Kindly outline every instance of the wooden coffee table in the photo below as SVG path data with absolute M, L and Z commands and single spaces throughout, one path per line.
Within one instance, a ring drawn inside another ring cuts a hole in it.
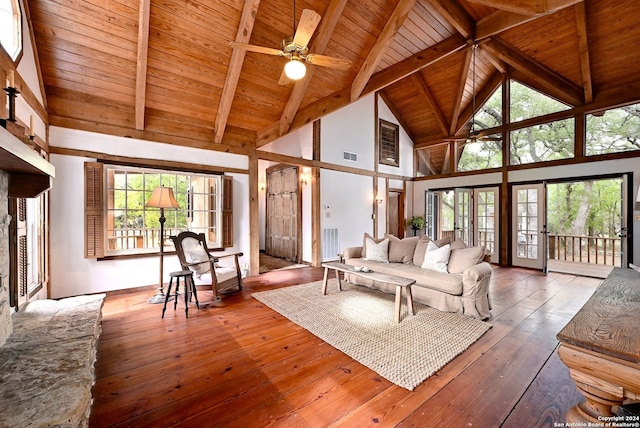
M 340 276 L 340 272 L 353 274 L 360 277 L 372 279 L 376 281 L 385 283 L 396 286 L 395 299 L 395 306 L 394 310 L 396 323 L 400 323 L 401 307 L 401 298 L 402 290 L 405 290 L 407 305 L 410 314 L 415 315 L 414 310 L 412 297 L 411 286 L 417 281 L 393 275 L 371 271 L 367 272 L 357 271 L 351 266 L 338 262 L 328 262 L 321 265 L 325 268 L 323 279 L 322 290 L 323 295 L 326 295 L 327 289 L 328 271 L 332 268 L 335 272 L 336 278 L 340 291 L 342 287 Z

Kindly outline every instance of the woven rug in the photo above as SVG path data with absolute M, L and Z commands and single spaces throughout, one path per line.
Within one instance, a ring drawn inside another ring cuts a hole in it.
M 490 324 L 459 314 L 442 312 L 427 306 L 414 302 L 415 316 L 408 316 L 403 293 L 402 318 L 400 323 L 394 322 L 394 296 L 369 288 L 343 283 L 343 291 L 339 291 L 335 280 L 329 280 L 327 296 L 322 296 L 321 281 L 273 290 L 253 293 L 253 297 L 393 383 L 409 390 L 413 389 L 465 350 L 491 328 Z

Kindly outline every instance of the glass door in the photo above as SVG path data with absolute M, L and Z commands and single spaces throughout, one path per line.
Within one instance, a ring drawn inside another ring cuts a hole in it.
M 546 226 L 546 210 L 545 205 L 546 187 L 545 183 L 526 185 L 514 185 L 512 189 L 513 211 L 513 238 L 512 265 L 542 270 L 546 272 L 546 239 L 547 235 Z
M 498 215 L 499 209 L 498 204 L 499 200 L 497 187 L 491 187 L 493 188 L 475 189 L 474 193 L 475 231 L 475 245 L 484 246 L 486 250 L 491 253 L 491 263 L 498 263 L 499 260 L 498 247 L 499 216 Z
M 472 225 L 472 190 L 468 189 L 459 189 L 455 189 L 454 206 L 454 216 L 455 220 L 454 225 L 455 230 L 454 239 L 461 239 L 469 246 L 473 245 L 472 238 L 473 234 Z

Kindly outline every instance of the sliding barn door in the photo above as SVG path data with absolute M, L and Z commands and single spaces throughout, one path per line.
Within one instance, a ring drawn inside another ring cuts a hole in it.
M 267 193 L 265 250 L 268 255 L 292 261 L 299 262 L 301 239 L 300 235 L 301 227 L 299 184 L 297 167 L 280 167 L 267 171 Z

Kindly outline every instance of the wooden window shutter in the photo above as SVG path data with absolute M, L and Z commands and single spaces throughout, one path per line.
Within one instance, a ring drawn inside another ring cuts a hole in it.
M 378 134 L 379 142 L 379 163 L 394 166 L 399 166 L 399 126 L 395 124 L 379 118 L 379 130 Z
M 233 246 L 233 177 L 224 175 L 222 178 L 223 189 L 222 196 L 222 246 L 226 248 Z
M 98 258 L 104 256 L 104 226 L 103 195 L 104 191 L 103 186 L 103 164 L 94 162 L 85 162 L 85 166 L 84 170 L 85 174 L 85 258 Z

